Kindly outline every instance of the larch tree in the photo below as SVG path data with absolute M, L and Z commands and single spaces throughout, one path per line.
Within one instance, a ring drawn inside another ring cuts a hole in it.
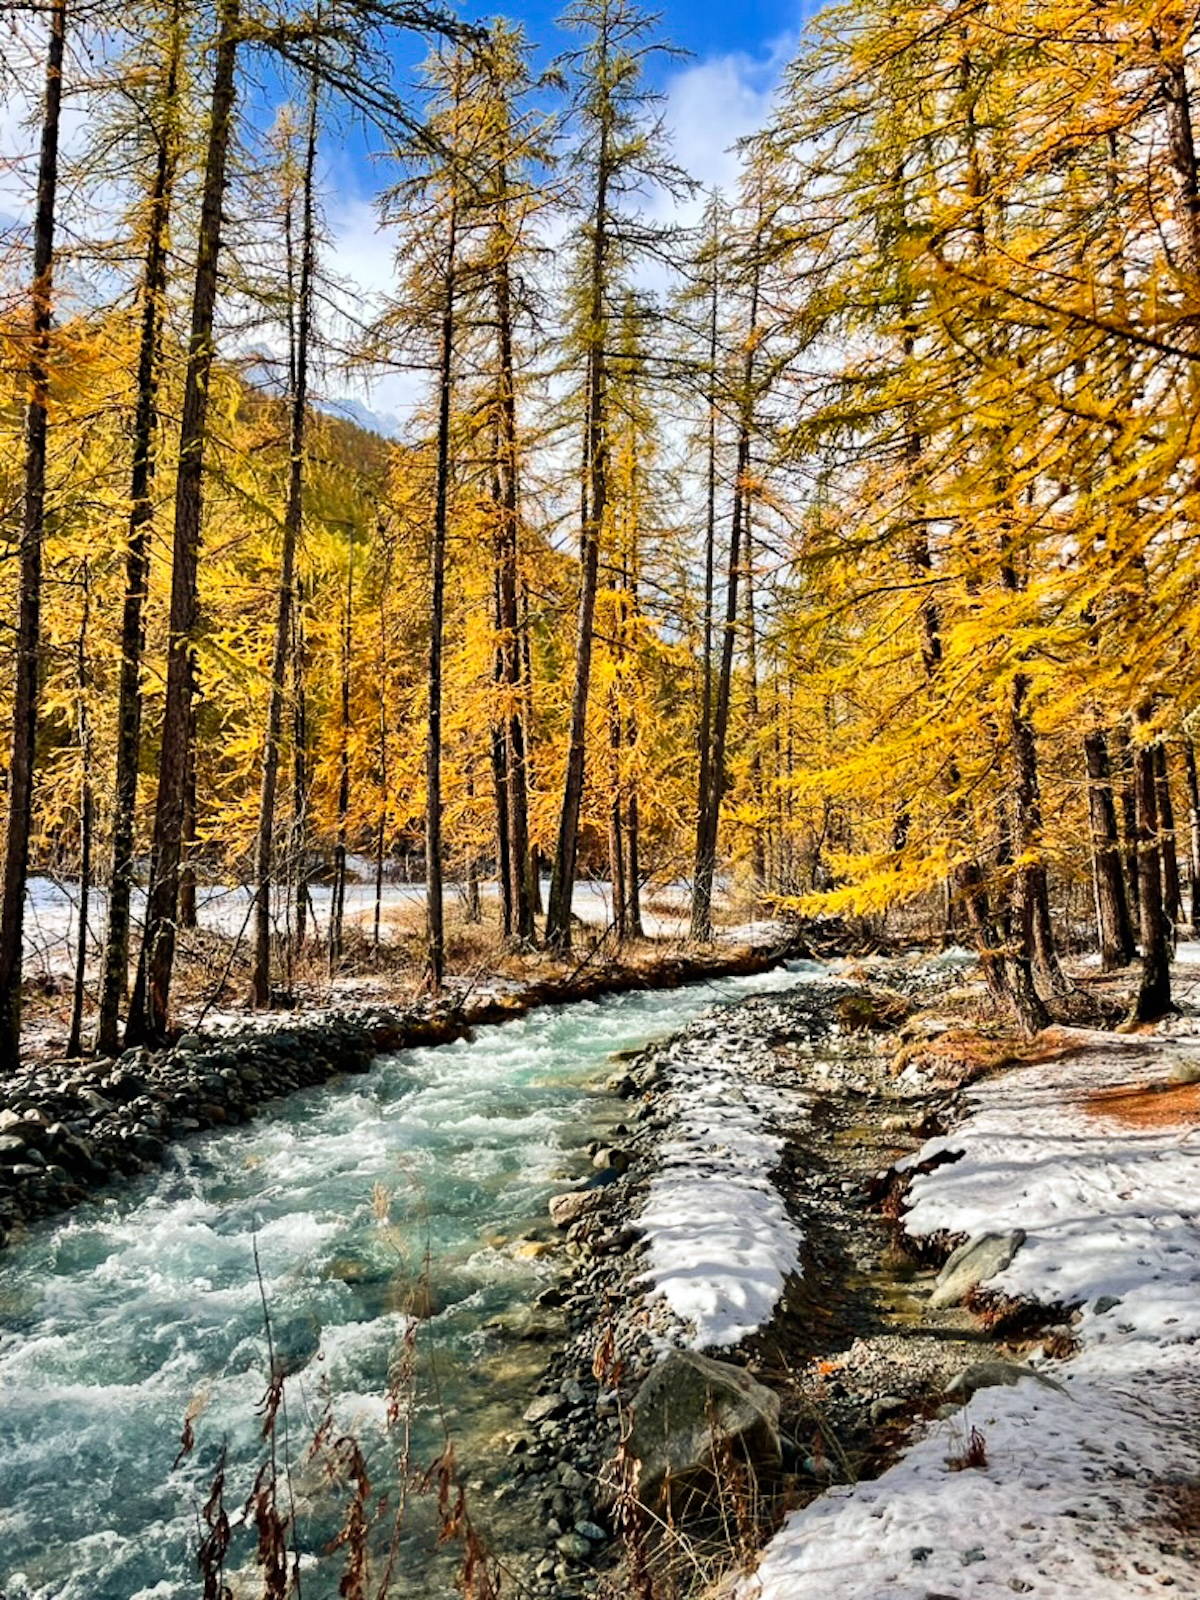
M 53 0 L 49 17 L 41 140 L 34 222 L 27 359 L 22 514 L 19 554 L 20 588 L 9 783 L 9 806 L 4 858 L 3 899 L 0 909 L 0 1055 L 15 1064 L 20 1054 L 24 913 L 33 820 L 41 643 L 42 567 L 46 528 L 46 465 L 52 353 L 56 207 L 67 16 L 67 0 Z
M 583 45 L 566 59 L 574 84 L 573 114 L 580 132 L 573 160 L 583 216 L 578 244 L 574 299 L 578 354 L 584 372 L 583 439 L 580 493 L 579 585 L 573 677 L 564 775 L 545 929 L 547 944 L 561 953 L 572 948 L 571 918 L 584 790 L 595 612 L 602 542 L 607 525 L 610 442 L 609 361 L 619 295 L 631 262 L 660 239 L 660 233 L 634 210 L 638 196 L 654 186 L 679 187 L 684 179 L 665 156 L 665 134 L 653 111 L 655 97 L 642 82 L 646 56 L 665 47 L 652 41 L 655 19 L 630 0 L 581 0 L 564 14 L 563 25 L 583 36 Z

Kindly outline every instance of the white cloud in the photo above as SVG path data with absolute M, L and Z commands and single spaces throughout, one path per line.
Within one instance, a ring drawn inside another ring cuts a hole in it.
M 796 45 L 796 35 L 779 37 L 760 57 L 741 52 L 704 58 L 681 69 L 669 80 L 665 93 L 664 119 L 672 136 L 674 160 L 708 191 L 718 187 L 732 193 L 738 176 L 737 141 L 760 130 L 768 119 L 783 70 Z M 672 208 L 678 221 L 694 222 L 703 208 L 703 198 Z

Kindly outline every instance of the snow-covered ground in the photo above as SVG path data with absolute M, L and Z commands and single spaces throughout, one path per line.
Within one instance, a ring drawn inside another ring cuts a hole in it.
M 784 1070 L 769 1043 L 771 1031 L 762 1018 L 773 1002 L 763 997 L 742 1012 L 724 1008 L 701 1019 L 660 1050 L 658 1060 L 671 1085 L 660 1108 L 672 1131 L 658 1151 L 658 1166 L 637 1224 L 646 1246 L 646 1267 L 641 1279 L 666 1303 L 675 1325 L 663 1343 L 707 1351 L 736 1345 L 770 1320 L 790 1274 L 800 1271 L 801 1235 L 773 1181 L 786 1141 L 787 1129 L 809 1114 L 804 1074 Z M 807 961 L 790 961 L 770 975 L 752 980 L 758 989 L 768 982 L 775 991 L 842 981 L 834 968 Z M 837 1033 L 839 1025 L 825 1014 L 822 1025 Z M 794 1021 L 789 1012 L 779 1014 L 780 1028 Z
M 24 938 L 26 971 L 63 976 L 73 971 L 78 934 L 79 889 L 76 883 L 37 877 L 30 880 L 26 903 Z M 197 890 L 197 913 L 201 926 L 232 938 L 249 937 L 252 897 L 249 887 L 201 885 Z M 645 892 L 642 916 L 645 934 L 651 938 L 683 938 L 687 935 L 690 909 L 687 886 L 672 884 Z M 386 942 L 410 928 L 424 906 L 425 892 L 422 884 L 384 883 L 381 898 L 381 938 Z M 588 926 L 605 929 L 613 919 L 611 885 L 597 879 L 576 884 L 573 899 L 573 913 Z M 345 923 L 371 931 L 375 914 L 375 890 L 369 863 L 363 862 L 364 879 L 346 884 Z M 88 929 L 92 958 L 98 953 L 105 926 L 107 899 L 104 889 L 93 889 L 89 898 Z M 721 938 L 733 942 L 766 942 L 779 927 L 775 922 L 757 921 L 722 930 Z M 332 891 L 328 884 L 311 884 L 312 925 L 318 935 L 328 927 Z M 141 890 L 133 898 L 134 924 L 140 925 L 146 899 Z M 480 885 L 485 902 L 498 900 L 498 884 L 488 881 Z M 276 925 L 284 929 L 284 907 L 281 895 L 276 905 Z M 462 885 L 447 885 L 447 901 L 465 893 Z M 543 883 L 544 897 L 550 885 Z
M 1128 1096 L 1100 1091 L 1159 1084 L 1200 1066 L 1200 1042 L 1185 1023 L 1171 1038 L 1073 1033 L 1079 1052 L 1059 1062 L 1015 1070 L 970 1090 L 971 1114 L 951 1135 L 931 1141 L 911 1160 L 916 1164 L 939 1150 L 961 1152 L 959 1160 L 914 1178 L 907 1228 L 916 1236 L 942 1229 L 973 1235 L 1023 1228 L 1028 1240 L 988 1289 L 1083 1308 L 1076 1331 L 1083 1349 L 1072 1361 L 1039 1363 L 1057 1388 L 1027 1377 L 1012 1387 L 984 1387 L 958 1412 L 935 1424 L 879 1480 L 833 1489 L 790 1518 L 738 1591 L 740 1600 L 925 1600 L 1027 1594 L 1047 1600 L 1117 1600 L 1164 1593 L 1200 1595 L 1195 1556 L 1200 1507 L 1200 1091 Z M 972 1428 L 982 1436 L 985 1466 L 961 1466 Z

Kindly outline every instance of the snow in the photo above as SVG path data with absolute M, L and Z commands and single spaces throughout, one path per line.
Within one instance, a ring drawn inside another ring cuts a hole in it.
M 929 1142 L 911 1161 L 917 1165 L 940 1150 L 960 1152 L 959 1160 L 914 1178 L 906 1227 L 917 1236 L 941 1229 L 970 1234 L 1022 1227 L 1029 1236 L 1009 1267 L 986 1285 L 994 1291 L 1083 1307 L 1075 1333 L 1083 1348 L 1073 1361 L 1043 1363 L 1065 1394 L 1033 1381 L 979 1391 L 962 1411 L 933 1426 L 878 1480 L 832 1490 L 790 1518 L 738 1591 L 738 1600 L 786 1600 L 817 1592 L 826 1600 L 921 1600 L 930 1595 L 1010 1596 L 1015 1592 L 1063 1600 L 1120 1600 L 1163 1592 L 1198 1593 L 1195 1571 L 1173 1517 L 1200 1479 L 1200 1373 L 1194 1348 L 1200 1332 L 1200 1142 L 1186 1123 L 1126 1124 L 1111 1100 L 1099 1111 L 1085 1103 L 1089 1093 L 1120 1084 L 1160 1084 L 1181 1056 L 1200 1067 L 1200 1041 L 1172 1039 L 1168 1057 L 1158 1039 L 1074 1032 L 1075 1053 L 1055 1063 L 1018 1069 L 970 1090 L 971 1115 L 952 1134 Z M 986 1468 L 953 1470 L 973 1426 L 985 1438 Z
M 80 890 L 78 883 L 39 876 L 31 878 L 27 890 L 24 935 L 26 969 L 61 976 L 74 972 Z M 246 885 L 200 885 L 197 889 L 197 915 L 201 927 L 235 939 L 249 937 L 253 893 Z M 643 893 L 642 925 L 649 939 L 682 939 L 688 935 L 691 891 L 685 883 L 648 887 Z M 390 942 L 418 924 L 426 902 L 423 883 L 384 882 L 381 894 L 381 939 Z M 373 930 L 376 896 L 373 864 L 362 857 L 351 857 L 348 864 L 362 874 L 362 881 L 347 882 L 344 915 L 347 926 Z M 587 927 L 605 929 L 613 922 L 612 886 L 600 880 L 581 880 L 574 887 L 572 913 Z M 782 923 L 761 919 L 718 930 L 720 942 L 765 944 L 787 935 Z M 90 959 L 97 959 L 107 912 L 107 894 L 102 887 L 90 891 L 88 918 Z M 314 928 L 318 938 L 327 927 L 332 893 L 329 884 L 312 883 L 309 890 Z M 479 889 L 485 902 L 499 901 L 499 887 L 495 881 L 482 881 Z M 135 890 L 132 909 L 135 925 L 140 926 L 145 904 L 145 891 Z M 284 898 L 277 892 L 274 913 L 277 926 L 284 927 Z M 448 884 L 447 899 L 465 893 L 464 885 Z M 543 899 L 548 893 L 548 881 L 543 883 Z
M 734 1346 L 769 1320 L 790 1274 L 799 1273 L 801 1236 L 771 1178 L 784 1148 L 786 1128 L 804 1114 L 804 1101 L 782 1078 L 777 1062 L 767 1061 L 761 1031 L 739 1030 L 736 1015 L 723 1010 L 703 1020 L 671 1043 L 661 1055 L 672 1084 L 662 1106 L 673 1132 L 659 1150 L 659 1165 L 638 1223 L 648 1250 L 643 1278 L 682 1326 L 671 1342 L 697 1350 Z M 813 981 L 819 971 L 807 963 L 794 963 L 791 978 Z

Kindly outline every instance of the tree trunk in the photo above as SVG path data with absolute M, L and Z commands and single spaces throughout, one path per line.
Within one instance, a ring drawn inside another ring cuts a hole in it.
M 80 797 L 80 855 L 79 920 L 73 990 L 72 1014 L 66 1054 L 70 1060 L 82 1055 L 82 1033 L 86 981 L 89 905 L 92 871 L 94 800 L 91 776 L 92 753 L 90 722 L 86 695 L 89 681 L 86 648 L 90 619 L 90 576 L 86 559 L 81 571 L 82 597 L 81 618 L 76 650 L 77 686 L 79 700 L 77 720 L 81 768 Z
M 708 355 L 706 402 L 708 411 L 704 571 L 704 598 L 702 655 L 701 714 L 698 736 L 699 751 L 697 805 L 697 825 L 690 937 L 705 941 L 711 938 L 712 869 L 708 859 L 708 833 L 707 814 L 711 777 L 713 702 L 713 656 L 715 572 L 717 456 L 717 402 L 716 389 L 719 313 L 718 243 L 714 211 L 714 232 L 709 244 L 712 255 L 712 274 L 709 290 Z
M 295 337 L 289 437 L 289 474 L 282 540 L 265 734 L 263 744 L 255 864 L 254 950 L 251 978 L 251 1004 L 262 1009 L 270 1004 L 271 976 L 271 907 L 274 872 L 274 833 L 283 708 L 290 642 L 295 560 L 304 510 L 304 470 L 312 283 L 314 264 L 314 181 L 318 120 L 318 80 L 315 72 L 310 80 L 301 201 L 301 237 L 300 270 L 295 319 Z M 293 196 L 288 196 L 289 219 Z
M 29 396 L 25 417 L 23 510 L 19 554 L 20 595 L 16 645 L 16 677 L 13 705 L 13 729 L 8 780 L 9 815 L 4 858 L 3 903 L 0 912 L 0 1058 L 8 1069 L 19 1063 L 21 1019 L 24 907 L 29 864 L 39 693 L 42 564 L 45 529 L 46 470 L 55 219 L 64 48 L 67 9 L 65 0 L 52 0 L 46 68 L 45 95 L 35 219 L 29 355 L 27 373 Z
M 1051 993 L 1065 993 L 1070 987 L 1059 964 L 1054 948 L 1049 906 L 1047 874 L 1041 852 L 1042 828 L 1039 780 L 1035 736 L 1027 706 L 1028 678 L 1018 673 L 1013 682 L 1010 705 L 1012 742 L 1016 772 L 1014 802 L 1017 855 L 1017 903 L 1018 925 L 1022 930 L 1022 946 L 1015 959 L 1022 962 L 1027 954 L 1039 979 Z
M 341 654 L 339 748 L 339 780 L 333 877 L 328 942 L 328 963 L 330 978 L 334 975 L 343 953 L 345 898 L 347 867 L 347 823 L 350 795 L 350 754 L 349 743 L 351 716 L 350 676 L 352 641 L 354 546 L 350 536 L 347 551 L 348 566 Z
M 1198 781 L 1196 757 L 1192 742 L 1188 740 L 1184 743 L 1186 777 L 1188 794 L 1190 883 L 1189 887 L 1190 919 L 1194 937 L 1200 934 L 1200 785 Z
M 521 691 L 523 758 L 525 770 L 524 792 L 528 795 L 536 791 L 534 752 L 534 730 L 533 672 L 528 585 L 521 582 L 519 595 L 521 632 L 520 637 L 521 669 L 522 674 Z M 541 884 L 543 856 L 539 847 L 531 841 L 528 846 L 526 880 L 531 912 L 534 917 L 541 915 L 544 910 Z
M 1115 767 L 1120 776 L 1119 791 L 1123 840 L 1123 863 L 1125 868 L 1127 892 L 1133 921 L 1139 917 L 1140 881 L 1138 858 L 1138 840 L 1133 754 L 1128 732 L 1124 726 L 1119 725 L 1113 729 L 1112 738 L 1116 758 Z
M 120 1011 L 128 990 L 131 903 L 135 869 L 135 818 L 141 742 L 142 699 L 140 679 L 145 637 L 144 611 L 149 571 L 148 545 L 153 516 L 153 487 L 157 463 L 158 395 L 162 362 L 162 332 L 167 284 L 168 228 L 179 154 L 178 102 L 182 40 L 178 9 L 172 19 L 163 83 L 163 123 L 159 132 L 156 165 L 149 199 L 146 248 L 141 289 L 142 299 L 125 573 L 117 718 L 117 742 L 112 829 L 112 852 L 106 934 L 102 964 L 96 1047 L 101 1054 L 114 1055 L 118 1049 Z
M 707 771 L 707 787 L 699 809 L 690 937 L 706 942 L 712 938 L 712 904 L 722 803 L 727 781 L 725 762 L 739 602 L 739 576 L 742 562 L 744 521 L 747 515 L 751 442 L 754 415 L 753 386 L 758 327 L 760 277 L 759 258 L 756 250 L 752 268 L 746 342 L 742 371 L 742 390 L 739 403 L 739 422 L 722 649 L 714 706 L 711 754 Z
M 439 365 L 439 399 L 434 522 L 430 558 L 430 636 L 428 666 L 428 683 L 426 847 L 427 983 L 433 995 L 440 994 L 443 985 L 445 956 L 441 771 L 442 743 L 442 668 L 446 551 L 450 469 L 450 429 L 454 355 L 457 229 L 457 195 L 452 178 L 447 232 Z
M 1159 830 L 1159 849 L 1162 878 L 1163 910 L 1169 926 L 1169 941 L 1173 948 L 1175 925 L 1181 920 L 1182 903 L 1176 841 L 1174 807 L 1171 794 L 1166 747 L 1161 741 L 1156 747 L 1155 761 L 1156 779 L 1156 796 Z
M 744 520 L 745 610 L 749 725 L 752 744 L 750 778 L 756 813 L 752 834 L 751 868 L 756 901 L 763 892 L 766 874 L 763 825 L 766 811 L 764 789 L 758 686 L 757 633 L 753 535 L 751 509 L 747 503 Z
M 178 925 L 183 930 L 194 930 L 198 925 L 196 857 L 197 841 L 197 718 L 195 698 L 189 711 L 184 792 L 184 799 L 179 888 Z
M 306 945 L 309 901 L 308 876 L 308 732 L 306 678 L 306 642 L 303 607 L 303 583 L 298 579 L 293 617 L 291 664 L 293 709 L 293 757 L 291 835 L 290 840 L 295 952 L 300 953 Z
M 213 335 L 227 158 L 233 119 L 236 61 L 240 26 L 239 0 L 220 0 L 220 17 L 198 245 L 187 370 L 181 422 L 176 490 L 167 678 L 146 923 L 126 1043 L 157 1041 L 165 1038 L 175 946 L 194 673 L 193 657 L 207 417 L 214 352 Z
M 1084 748 L 1088 781 L 1093 877 L 1102 968 L 1109 971 L 1128 966 L 1136 953 L 1134 933 L 1126 894 L 1107 744 L 1103 730 L 1095 727 L 1084 736 Z
M 573 687 L 566 769 L 555 856 L 552 871 L 546 927 L 546 942 L 561 954 L 570 950 L 572 905 L 584 787 L 587 722 L 600 542 L 606 518 L 608 458 L 607 317 L 605 295 L 608 273 L 608 187 L 611 177 L 612 110 L 607 107 L 601 119 L 596 169 L 597 191 L 592 232 L 589 295 L 586 447 L 581 502 L 581 570 Z
M 627 895 L 625 879 L 625 851 L 623 817 L 621 769 L 623 731 L 616 685 L 610 688 L 608 712 L 611 795 L 609 811 L 609 850 L 612 897 L 612 926 L 619 942 L 623 942 L 627 934 Z
M 1155 748 L 1152 744 L 1140 743 L 1133 747 L 1134 784 L 1137 813 L 1137 836 L 1139 879 L 1139 921 L 1142 952 L 1142 967 L 1139 991 L 1134 1004 L 1134 1019 L 1142 1022 L 1155 1020 L 1172 1010 L 1167 920 L 1164 914 L 1158 844 L 1158 822 Z M 1148 723 L 1150 714 L 1146 708 L 1138 708 L 1137 721 Z
M 504 712 L 502 719 L 506 839 L 505 843 L 512 935 L 524 945 L 536 942 L 535 914 L 530 882 L 528 812 L 527 732 L 522 713 L 522 656 L 519 605 L 519 459 L 510 275 L 507 252 L 500 250 L 493 275 L 500 381 L 497 416 L 500 529 L 498 569 L 498 636 Z M 507 192 L 502 173 L 499 191 Z

